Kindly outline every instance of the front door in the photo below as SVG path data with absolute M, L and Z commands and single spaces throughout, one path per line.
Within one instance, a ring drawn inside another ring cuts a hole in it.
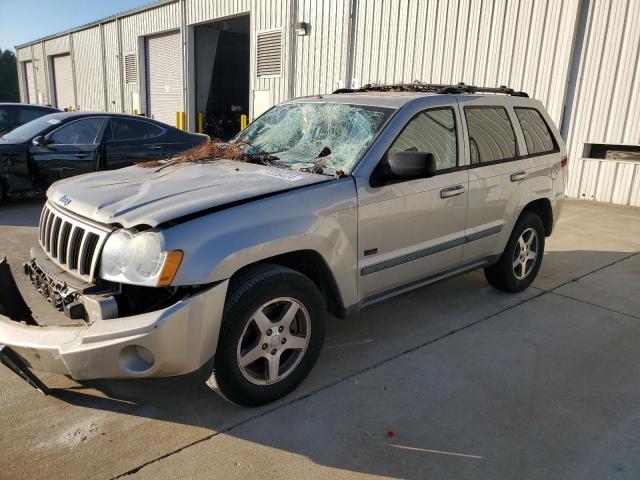
M 100 157 L 100 143 L 106 121 L 104 117 L 91 117 L 73 121 L 64 125 L 47 135 L 47 146 L 31 146 L 30 153 L 35 166 L 40 188 L 46 188 L 52 183 L 58 180 L 97 170 Z
M 467 204 L 468 172 L 460 167 L 461 150 L 457 133 L 459 129 L 459 110 L 449 107 L 423 110 L 410 120 L 385 154 L 372 176 L 372 188 L 364 195 L 359 195 L 358 232 L 358 262 L 359 298 L 363 300 L 410 283 L 422 280 L 459 266 L 463 250 Z M 433 177 L 401 181 L 395 180 L 386 173 L 389 158 L 400 151 L 415 151 L 433 154 L 438 170 Z

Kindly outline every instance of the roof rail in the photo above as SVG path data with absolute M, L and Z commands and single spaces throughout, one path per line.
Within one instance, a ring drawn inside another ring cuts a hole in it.
M 517 91 L 506 86 L 494 87 L 481 87 L 464 84 L 466 83 L 450 84 L 430 84 L 416 81 L 412 83 L 384 84 L 369 84 L 357 89 L 352 89 L 344 88 L 335 90 L 333 94 L 368 92 L 410 92 L 425 93 L 448 94 L 458 94 L 489 93 L 502 94 L 521 97 L 529 97 L 527 93 L 522 91 Z

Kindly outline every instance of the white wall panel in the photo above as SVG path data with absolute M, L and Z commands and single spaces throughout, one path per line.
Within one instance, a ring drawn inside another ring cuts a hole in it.
M 72 33 L 73 54 L 73 64 L 75 72 L 76 90 L 76 98 L 77 108 L 84 111 L 91 110 L 104 110 L 104 78 L 100 28 L 98 26 L 91 28 Z
M 503 2 L 483 0 L 393 0 L 382 2 L 378 0 L 360 0 L 357 7 L 354 69 L 353 76 L 361 84 L 407 82 L 418 80 L 435 83 L 464 83 L 491 86 L 507 85 L 526 92 L 543 102 L 556 123 L 560 122 L 570 58 L 570 48 L 575 31 L 579 0 L 526 0 Z M 566 46 L 558 50 L 557 45 Z
M 250 0 L 228 0 L 222 1 L 200 0 L 186 0 L 186 12 L 187 24 L 192 24 L 205 22 L 247 12 L 250 10 Z
M 121 83 L 119 62 L 120 62 L 118 42 L 119 42 L 118 35 L 117 22 L 113 21 L 103 25 L 104 52 L 105 58 L 105 67 L 106 77 L 105 79 L 107 91 L 106 95 L 107 107 L 107 111 L 112 112 L 122 112 L 121 91 Z
M 58 55 L 70 52 L 69 35 L 62 35 L 62 36 L 49 39 L 44 42 L 44 46 L 46 55 L 49 56 Z
M 640 163 L 627 162 L 618 160 L 582 159 L 585 143 L 640 145 L 640 44 L 640 2 L 633 0 L 603 1 L 591 2 L 585 37 L 585 43 L 576 88 L 576 97 L 568 133 L 569 171 L 569 196 L 621 204 L 639 206 L 637 192 L 640 187 Z

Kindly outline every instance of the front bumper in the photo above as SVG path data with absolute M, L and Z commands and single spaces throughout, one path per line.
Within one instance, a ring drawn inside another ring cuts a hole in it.
M 197 294 L 183 299 L 164 309 L 134 316 L 95 320 L 91 325 L 55 326 L 37 326 L 24 320 L 31 315 L 18 313 L 14 305 L 0 305 L 0 340 L 0 345 L 7 345 L 20 356 L 28 366 L 35 370 L 64 374 L 78 380 L 105 378 L 137 378 L 174 376 L 190 373 L 200 368 L 215 355 L 228 280 Z M 0 290 L 11 291 L 16 287 L 7 265 L 0 269 Z

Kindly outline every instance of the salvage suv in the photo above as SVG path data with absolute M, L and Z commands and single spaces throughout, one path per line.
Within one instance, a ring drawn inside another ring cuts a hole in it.
M 483 267 L 488 283 L 502 290 L 517 292 L 529 287 L 541 265 L 545 243 L 559 216 L 567 175 L 566 149 L 543 104 L 511 89 L 419 84 L 371 86 L 289 101 L 271 108 L 228 144 L 210 144 L 209 152 L 68 179 L 52 185 L 39 223 L 39 243 L 23 270 L 51 304 L 51 317 L 34 319 L 19 293 L 5 260 L 0 266 L 3 313 L 0 318 L 1 361 L 38 388 L 45 388 L 30 369 L 65 374 L 75 379 L 161 377 L 195 373 L 233 403 L 249 406 L 264 404 L 290 393 L 309 374 L 322 349 L 327 311 L 342 318 L 403 292 Z

